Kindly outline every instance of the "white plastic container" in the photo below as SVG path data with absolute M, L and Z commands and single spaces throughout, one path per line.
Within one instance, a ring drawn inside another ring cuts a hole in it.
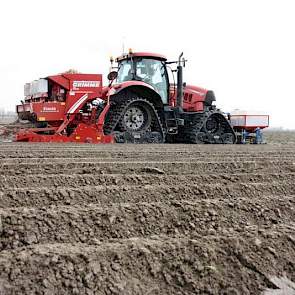
M 35 95 L 37 92 L 38 84 L 38 80 L 36 80 L 32 82 L 31 85 L 31 95 Z
M 31 94 L 31 84 L 30 83 L 26 83 L 24 86 L 24 94 L 25 98 L 26 96 L 30 96 Z
M 36 90 L 37 92 L 35 93 L 47 93 L 48 91 L 48 81 L 45 79 L 40 79 L 37 81 Z
M 48 91 L 48 81 L 45 79 L 38 79 L 40 80 L 36 80 L 30 83 L 26 83 L 25 86 L 25 96 L 32 95 L 34 95 L 42 93 L 47 93 Z

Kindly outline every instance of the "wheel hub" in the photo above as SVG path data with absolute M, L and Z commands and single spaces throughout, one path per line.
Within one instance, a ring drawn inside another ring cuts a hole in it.
M 211 117 L 207 120 L 206 125 L 206 129 L 209 133 L 213 133 L 217 132 L 219 128 L 219 124 L 216 118 L 212 117 Z
M 128 109 L 124 115 L 123 119 L 125 126 L 129 129 L 133 131 L 140 130 L 143 126 L 145 123 L 144 114 L 142 110 L 138 107 L 137 106 L 133 106 Z

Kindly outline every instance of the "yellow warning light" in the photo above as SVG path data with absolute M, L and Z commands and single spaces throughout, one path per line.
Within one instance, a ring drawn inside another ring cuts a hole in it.
M 129 48 L 129 54 L 132 54 L 133 53 L 132 48 Z
M 75 138 L 76 140 L 80 140 L 80 136 L 76 136 Z
M 61 105 L 65 105 L 65 102 L 61 102 Z
M 45 121 L 45 117 L 38 117 L 38 121 Z
M 97 140 L 101 140 L 101 136 L 97 136 Z

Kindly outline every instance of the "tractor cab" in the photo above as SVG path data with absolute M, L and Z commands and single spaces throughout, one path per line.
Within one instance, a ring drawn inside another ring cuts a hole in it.
M 166 59 L 164 56 L 156 54 L 144 53 L 131 53 L 117 58 L 118 66 L 118 70 L 117 83 L 122 83 L 128 81 L 141 81 L 151 85 L 160 96 L 164 105 L 168 103 L 169 87 L 169 83 L 167 71 L 165 63 Z

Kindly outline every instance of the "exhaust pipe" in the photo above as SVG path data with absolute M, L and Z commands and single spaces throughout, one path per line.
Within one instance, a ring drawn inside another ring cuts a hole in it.
M 179 57 L 178 61 L 177 72 L 177 95 L 176 106 L 182 109 L 183 105 L 183 67 L 181 64 L 181 59 L 183 55 L 183 52 L 182 52 Z

